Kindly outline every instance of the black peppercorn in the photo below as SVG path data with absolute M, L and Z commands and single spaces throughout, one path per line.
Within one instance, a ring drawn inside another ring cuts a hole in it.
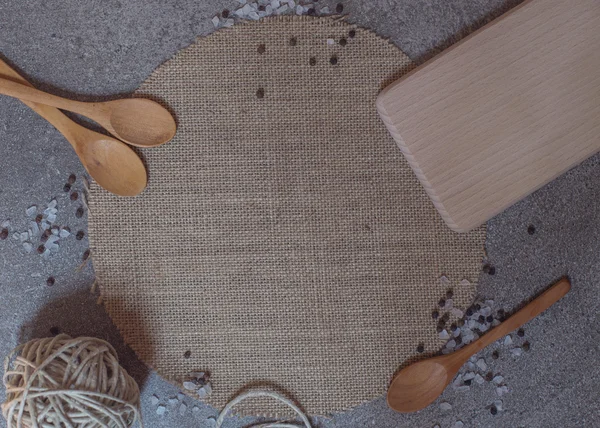
M 479 311 L 481 308 L 480 304 L 475 304 L 473 307 L 475 311 Z
M 224 9 L 222 12 L 222 17 L 226 19 L 229 17 L 230 11 L 228 9 Z
M 438 305 L 442 308 L 444 307 L 446 302 L 445 299 L 444 300 L 443 298 L 439 300 Z
M 472 381 L 473 380 L 469 379 L 464 381 L 464 385 L 469 386 L 471 385 Z
M 338 62 L 338 60 L 336 56 L 332 56 L 330 59 L 331 66 L 332 65 L 336 65 Z
M 534 225 L 529 225 L 527 229 L 527 233 L 530 235 L 533 235 L 534 234 L 536 230 Z
M 444 330 L 443 326 L 442 326 L 438 324 L 436 328 L 436 330 L 439 334 L 440 333 Z
M 68 179 L 67 183 L 71 185 L 75 183 L 76 179 L 76 175 L 75 174 L 71 174 Z
M 71 189 L 71 185 L 67 183 L 66 183 L 63 188 L 63 191 L 66 193 L 70 191 Z
M 491 382 L 493 380 L 494 376 L 492 372 L 488 372 L 485 377 L 485 380 L 489 382 Z
M 79 207 L 76 211 L 76 217 L 79 218 L 83 217 L 84 213 L 84 209 L 81 207 Z
M 339 42 L 340 46 L 346 46 L 347 42 L 348 41 L 344 38 L 341 38 Z
M 191 352 L 192 351 L 188 350 L 184 353 L 183 357 L 184 355 L 184 358 L 189 359 L 191 356 Z
M 496 271 L 496 268 L 494 266 L 490 266 L 488 274 L 492 276 L 495 275 Z
M 82 240 L 84 238 L 85 234 L 83 231 L 78 231 L 76 235 L 76 239 L 78 240 Z
M 51 334 L 55 336 L 59 334 L 60 334 L 60 329 L 57 327 L 51 327 L 49 331 L 50 331 Z
M 416 349 L 418 353 L 423 353 L 425 349 L 423 344 L 419 344 Z
M 526 341 L 526 342 L 523 343 L 522 347 L 524 351 L 528 352 L 530 349 L 530 343 Z
M 450 317 L 450 315 L 447 311 L 446 313 L 444 313 L 440 319 L 440 321 L 443 321 L 444 323 L 448 321 L 449 321 Z
M 336 13 L 338 13 L 338 14 L 343 12 L 344 7 L 342 3 L 338 3 L 336 6 Z
M 311 16 L 315 16 L 316 14 L 316 9 L 314 8 L 309 8 L 307 12 L 308 15 Z
M 260 44 L 257 49 L 257 51 L 259 54 L 263 54 L 266 50 L 266 46 L 264 44 Z
M 49 277 L 46 282 L 47 286 L 53 286 L 55 284 L 55 280 L 54 277 Z
M 315 57 L 311 57 L 309 60 L 309 64 L 312 66 L 316 65 L 316 59 Z
M 464 326 L 465 322 L 463 319 L 459 319 L 458 321 L 457 319 L 457 323 L 458 327 L 460 327 Z
M 448 289 L 446 293 L 446 298 L 448 299 L 452 299 L 453 297 L 453 291 L 452 289 Z
M 494 406 L 493 405 L 490 409 L 490 413 L 493 415 L 496 415 L 498 411 L 496 407 Z
M 486 317 L 486 321 L 489 323 L 492 323 L 494 319 L 492 315 L 490 315 Z
M 436 310 L 435 309 L 432 313 L 432 317 L 433 319 L 437 319 L 439 316 L 439 312 Z
M 468 308 L 465 313 L 466 313 L 466 315 L 470 317 L 471 316 L 473 315 L 473 310 L 472 308 Z
M 354 30 L 350 30 L 348 34 L 350 38 L 354 38 L 356 35 L 356 31 Z
M 258 8 L 259 11 L 263 11 L 264 12 L 266 8 L 265 7 L 264 5 L 259 5 Z
M 0 232 L 0 240 L 5 240 L 8 236 L 9 232 L 7 228 L 3 228 Z
M 482 315 L 481 314 L 478 318 L 478 322 L 480 323 L 484 323 L 485 321 L 485 317 Z
M 264 90 L 263 88 L 259 88 L 256 92 L 256 96 L 257 98 L 262 99 L 264 96 Z
M 71 193 L 70 198 L 72 201 L 76 201 L 77 200 L 79 195 L 78 196 L 78 192 L 75 191 Z
M 454 339 L 457 345 L 463 344 L 462 343 L 462 338 L 460 335 L 454 338 Z
M 456 323 L 452 323 L 450 327 L 451 331 L 454 332 L 458 329 L 458 327 Z
M 43 219 L 43 215 L 42 214 L 38 214 L 35 219 L 36 223 L 41 223 Z
M 39 254 L 43 254 L 45 251 L 45 246 L 43 245 L 39 245 L 37 249 L 37 251 Z
M 521 328 L 517 331 L 517 335 L 520 337 L 524 337 L 525 333 L 523 328 Z
M 88 249 L 83 253 L 82 260 L 85 261 L 89 258 L 90 254 L 90 250 Z
M 496 360 L 497 359 L 499 358 L 499 353 L 496 349 L 492 354 L 492 359 Z
M 297 39 L 293 37 L 291 39 L 290 37 L 289 44 L 291 46 L 296 46 L 297 44 Z

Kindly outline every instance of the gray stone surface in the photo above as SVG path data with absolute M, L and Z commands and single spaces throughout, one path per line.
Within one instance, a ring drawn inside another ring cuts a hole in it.
M 329 418 L 315 418 L 317 427 L 412 427 L 451 426 L 459 419 L 468 427 L 600 427 L 600 370 L 598 366 L 600 347 L 600 295 L 598 281 L 600 274 L 600 157 L 596 156 L 490 221 L 487 248 L 489 260 L 496 268 L 495 276 L 482 274 L 479 290 L 480 296 L 493 299 L 510 311 L 563 275 L 570 275 L 574 289 L 564 300 L 525 327 L 532 350 L 515 359 L 502 349 L 499 360 L 491 361 L 492 348 L 481 353 L 493 372 L 503 375 L 510 392 L 502 398 L 505 410 L 492 417 L 488 407 L 498 398 L 489 382 L 461 393 L 448 389 L 437 403 L 416 414 L 399 415 L 386 408 L 384 397 Z M 0 53 L 42 89 L 84 100 L 102 99 L 132 92 L 157 66 L 199 36 L 212 32 L 211 16 L 224 8 L 234 8 L 234 1 L 78 0 L 14 1 L 0 0 Z M 95 278 L 90 264 L 81 265 L 88 238 L 78 241 L 72 236 L 61 242 L 60 253 L 44 261 L 37 253 L 25 254 L 20 243 L 10 238 L 0 242 L 0 355 L 5 355 L 22 340 L 48 334 L 53 326 L 73 335 L 93 335 L 107 339 L 116 346 L 124 364 L 142 385 L 145 426 L 153 427 L 179 427 L 210 426 L 205 418 L 218 412 L 186 397 L 187 411 L 181 416 L 178 409 L 167 402 L 179 392 L 145 367 L 122 342 L 115 327 L 89 290 Z M 84 172 L 72 150 L 57 131 L 17 101 L 4 97 L 0 98 L 0 222 L 11 218 L 11 232 L 27 230 L 26 208 L 34 204 L 40 206 L 57 197 L 59 210 L 58 222 L 71 228 L 72 232 L 86 231 L 86 217 L 76 219 L 75 212 L 82 202 L 72 201 L 62 188 L 70 173 L 81 176 Z M 422 61 L 515 4 L 519 1 L 483 0 L 375 0 L 367 2 L 347 0 L 344 4 L 348 18 L 389 38 L 417 61 Z M 158 416 L 150 399 L 154 393 L 167 408 L 166 415 Z M 246 426 L 251 421 L 232 419 L 226 427 Z M 441 400 L 451 403 L 452 409 L 443 413 L 438 407 Z M 45 285 L 49 275 L 57 280 L 53 288 Z M 530 224 L 536 226 L 533 236 L 526 231 Z M 83 186 L 80 177 L 73 188 Z M 335 8 L 335 2 L 324 2 Z

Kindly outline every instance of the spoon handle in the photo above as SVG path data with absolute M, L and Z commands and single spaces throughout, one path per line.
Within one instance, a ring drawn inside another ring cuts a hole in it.
M 521 309 L 515 313 L 502 323 L 474 342 L 468 345 L 455 354 L 461 354 L 461 358 L 467 358 L 499 339 L 525 324 L 547 309 L 563 297 L 571 289 L 571 284 L 567 278 L 563 278 Z
M 69 142 L 74 146 L 74 143 L 72 139 L 71 126 L 75 125 L 79 126 L 60 111 L 54 107 L 44 104 L 40 104 L 22 99 L 21 101 L 54 126 L 58 131 L 62 133 Z M 0 80 L 6 81 L 9 80 L 16 82 L 21 86 L 32 87 L 32 86 L 27 80 L 0 58 Z
M 95 114 L 97 106 L 93 103 L 85 103 L 67 99 L 54 95 L 45 92 L 24 84 L 18 83 L 12 80 L 0 78 L 0 94 L 10 96 L 24 101 L 28 101 L 46 105 L 84 115 L 92 119 Z

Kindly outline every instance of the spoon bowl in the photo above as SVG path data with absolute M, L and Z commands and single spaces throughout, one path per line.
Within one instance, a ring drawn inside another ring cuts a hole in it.
M 108 121 L 105 123 L 101 123 L 110 133 L 122 140 L 132 145 L 142 147 L 158 146 L 172 139 L 176 132 L 176 124 L 174 119 L 170 113 L 161 105 L 149 99 L 141 98 L 131 98 L 105 102 L 103 107 L 108 111 Z

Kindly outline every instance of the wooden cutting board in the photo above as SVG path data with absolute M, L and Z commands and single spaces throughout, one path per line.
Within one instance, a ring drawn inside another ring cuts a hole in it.
M 530 0 L 512 10 L 411 72 L 384 90 L 378 98 L 377 108 L 386 125 L 447 224 L 456 232 L 465 232 L 477 226 L 600 150 L 600 0 Z

